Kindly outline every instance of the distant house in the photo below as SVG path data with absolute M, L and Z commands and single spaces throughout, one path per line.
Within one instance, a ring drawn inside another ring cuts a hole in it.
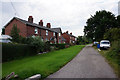
M 66 39 L 65 43 L 71 44 L 72 42 L 74 44 L 77 39 L 74 35 L 73 36 L 71 32 L 69 35 L 68 31 L 65 32 L 61 35 Z
M 59 39 L 58 43 L 65 43 L 66 39 L 62 36 L 62 32 L 61 28 L 52 28 L 53 30 L 58 32 L 58 41 Z
M 51 24 L 49 23 L 48 22 L 46 26 L 43 26 L 43 22 L 41 19 L 40 22 L 38 24 L 34 23 L 33 22 L 33 17 L 31 16 L 29 16 L 28 21 L 15 17 L 11 20 L 4 26 L 5 28 L 5 35 L 10 35 L 11 30 L 14 24 L 18 26 L 17 27 L 20 31 L 20 33 L 19 34 L 24 37 L 36 36 L 40 36 L 43 41 L 49 41 L 53 38 L 55 39 L 51 42 L 53 43 L 58 43 L 59 41 L 59 32 L 54 29 L 51 28 Z

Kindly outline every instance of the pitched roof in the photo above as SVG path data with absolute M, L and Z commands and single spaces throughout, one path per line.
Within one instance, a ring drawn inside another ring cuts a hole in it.
M 72 37 L 76 37 L 75 38 L 77 37 L 71 34 L 65 33 L 68 35 Z
M 15 17 L 7 23 L 4 27 L 6 27 L 12 20 L 16 19 L 27 25 L 40 28 L 42 29 L 49 30 L 53 32 L 56 32 L 59 33 L 51 28 L 48 28 L 44 26 L 40 26 L 40 25 L 35 23 L 31 23 L 25 20 Z
M 59 32 L 57 33 L 62 33 L 62 31 L 60 27 L 58 28 L 52 28 L 53 30 Z

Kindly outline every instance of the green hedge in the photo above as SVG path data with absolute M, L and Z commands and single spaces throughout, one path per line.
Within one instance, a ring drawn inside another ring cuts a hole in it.
M 2 46 L 2 62 L 4 62 L 16 59 L 27 56 L 29 56 L 37 54 L 36 49 L 32 46 L 24 44 L 19 44 L 7 43 L 3 43 Z
M 54 46 L 58 49 L 64 49 L 66 44 L 50 44 L 50 46 Z

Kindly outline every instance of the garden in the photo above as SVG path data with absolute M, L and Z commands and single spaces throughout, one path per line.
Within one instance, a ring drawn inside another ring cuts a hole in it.
M 65 65 L 66 64 L 71 60 L 81 51 L 84 46 L 85 45 L 74 45 L 76 46 L 71 46 L 68 48 L 57 50 L 52 51 L 45 54 L 37 54 L 33 56 L 28 56 L 21 58 L 16 59 L 2 63 L 2 77 L 3 79 L 9 74 L 12 72 L 13 72 L 17 75 L 19 76 L 16 78 L 11 79 L 14 80 L 12 79 L 18 80 L 22 80 L 36 74 L 41 74 L 42 76 L 42 78 L 46 78 L 49 75 L 55 72 Z M 23 52 L 24 55 L 25 53 L 27 51 Z M 13 52 L 12 56 L 14 54 Z M 34 52 L 33 53 L 34 55 Z

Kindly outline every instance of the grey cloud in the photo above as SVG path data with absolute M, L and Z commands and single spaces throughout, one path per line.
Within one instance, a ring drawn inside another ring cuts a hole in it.
M 31 0 L 28 2 L 29 1 L 23 2 L 25 1 L 17 2 L 13 2 L 14 5 L 20 15 L 19 17 L 23 19 L 27 20 L 28 16 L 31 15 L 34 17 L 34 22 L 37 23 L 41 20 L 39 19 L 43 19 L 44 23 L 45 26 L 47 22 L 50 22 L 52 25 L 52 27 L 61 27 L 63 31 L 69 30 L 69 32 L 73 32 L 74 35 L 77 36 L 85 34 L 83 32 L 84 27 L 86 24 L 87 19 L 91 16 L 89 15 L 94 15 L 96 11 L 105 9 L 110 11 L 117 15 L 117 6 L 118 1 L 116 0 L 98 0 L 65 0 Z M 15 16 L 14 14 L 14 10 L 7 10 L 8 7 L 8 9 L 12 9 L 12 8 L 9 2 L 8 3 L 4 3 L 3 10 L 2 9 L 3 15 L 3 22 L 2 26 L 6 24 L 9 20 L 10 19 Z M 8 4 L 10 5 L 7 5 Z

